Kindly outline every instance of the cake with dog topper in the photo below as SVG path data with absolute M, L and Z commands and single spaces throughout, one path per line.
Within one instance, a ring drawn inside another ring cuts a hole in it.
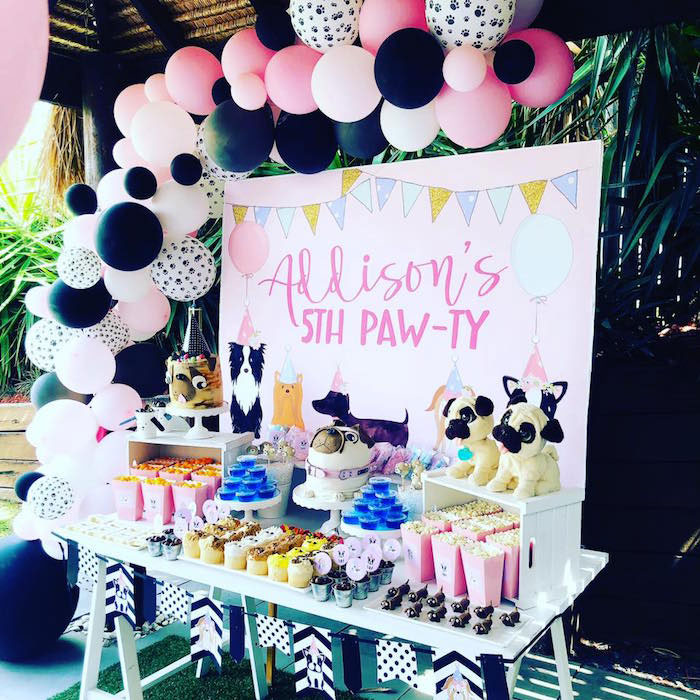
M 201 310 L 192 306 L 189 310 L 188 324 L 181 352 L 173 354 L 166 362 L 166 379 L 171 404 L 189 410 L 207 410 L 223 406 L 223 390 L 221 369 L 218 356 L 211 352 L 201 330 Z

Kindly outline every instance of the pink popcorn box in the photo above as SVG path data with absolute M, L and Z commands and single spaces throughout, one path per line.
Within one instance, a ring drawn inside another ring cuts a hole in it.
M 195 475 L 197 481 L 204 483 L 207 487 L 207 499 L 214 499 L 217 491 L 222 484 L 222 480 L 221 476 L 203 475 L 196 472 Z
M 435 577 L 435 571 L 431 538 L 431 534 L 422 534 L 409 530 L 402 525 L 401 527 L 405 561 L 409 579 L 416 582 L 432 581 Z
M 427 526 L 432 527 L 436 529 L 440 532 L 448 532 L 452 530 L 452 525 L 451 521 L 439 519 L 432 520 L 429 516 L 429 514 L 422 514 L 422 520 Z
M 434 535 L 432 539 L 432 545 L 435 575 L 435 579 L 438 585 L 447 596 L 454 597 L 464 594 L 467 589 L 464 569 L 460 552 L 460 547 L 440 540 Z
M 184 470 L 174 470 L 172 471 L 162 470 L 159 475 L 162 478 L 172 482 L 179 482 L 191 479 L 191 472 Z
M 151 469 L 147 469 L 134 467 L 129 467 L 129 474 L 143 479 L 148 478 L 157 478 L 158 476 L 160 467 L 155 465 Z
M 194 487 L 183 487 L 173 486 L 172 489 L 173 494 L 175 511 L 182 509 L 189 510 L 189 504 L 194 503 L 196 507 L 196 515 L 202 517 L 203 513 L 202 510 L 203 504 L 207 499 L 208 487 L 202 483 L 198 486 Z
M 174 504 L 171 484 L 150 484 L 143 481 L 142 488 L 144 507 L 143 518 L 153 522 L 158 516 L 162 517 L 163 524 L 170 523 L 174 512 Z
M 504 552 L 504 563 L 502 589 L 502 597 L 510 599 L 517 598 L 519 590 L 519 569 L 520 549 L 519 545 L 510 546 L 488 539 L 487 542 L 500 550 Z
M 112 489 L 114 494 L 116 507 L 117 517 L 122 520 L 139 521 L 142 517 L 144 504 L 142 492 L 142 483 L 139 481 L 132 481 L 114 480 L 112 483 Z
M 500 604 L 502 591 L 504 564 L 504 553 L 495 549 L 493 556 L 483 557 L 472 553 L 467 546 L 462 545 L 461 553 L 465 576 L 468 595 L 473 605 L 482 606 L 492 605 L 496 606 Z
M 460 525 L 454 524 L 452 530 L 455 534 L 463 536 L 475 541 L 486 541 L 487 536 L 494 533 L 496 530 L 491 528 L 484 530 L 474 530 L 470 528 L 469 521 L 463 521 Z

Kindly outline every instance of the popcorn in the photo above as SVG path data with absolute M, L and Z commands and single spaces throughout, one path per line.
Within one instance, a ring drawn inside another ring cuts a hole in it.
M 214 467 L 204 467 L 196 470 L 196 476 L 218 477 L 222 477 L 222 472 L 220 468 Z
M 458 535 L 452 532 L 443 532 L 437 534 L 433 536 L 433 539 L 439 542 L 444 542 L 453 546 L 461 546 L 471 541 L 462 535 Z
M 476 499 L 467 503 L 444 508 L 442 512 L 458 516 L 454 519 L 464 519 L 479 516 L 492 514 L 501 512 L 502 508 L 496 504 L 482 499 Z
M 140 478 L 136 476 L 124 475 L 121 475 L 114 477 L 113 481 L 132 482 L 139 482 Z
M 463 549 L 470 554 L 481 558 L 488 559 L 488 558 L 502 556 L 502 551 L 493 545 L 479 541 L 465 540 L 462 544 Z
M 433 535 L 438 533 L 440 531 L 436 528 L 428 525 L 420 521 L 411 521 L 403 524 L 402 529 L 422 535 Z
M 206 486 L 203 482 L 190 481 L 181 481 L 172 483 L 172 486 L 178 488 L 191 488 L 189 489 L 205 488 Z
M 487 543 L 491 543 L 501 545 L 507 547 L 512 547 L 519 546 L 520 542 L 520 533 L 518 529 L 515 529 L 489 535 L 487 537 Z
M 159 477 L 154 478 L 148 478 L 144 480 L 144 483 L 151 485 L 160 485 L 162 486 L 171 484 L 171 482 Z M 137 477 L 131 477 L 134 478 L 139 478 Z

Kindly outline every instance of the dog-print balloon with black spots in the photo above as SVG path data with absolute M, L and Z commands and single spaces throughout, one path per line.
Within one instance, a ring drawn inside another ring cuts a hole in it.
M 216 277 L 216 268 L 214 259 L 210 251 L 197 239 L 187 237 L 183 240 L 166 243 L 152 265 L 151 272 L 154 283 L 168 298 L 178 301 L 192 301 L 201 297 L 209 291 L 213 285 Z
M 44 476 L 33 483 L 28 492 L 27 502 L 31 511 L 39 518 L 45 520 L 54 520 L 67 514 L 75 503 L 75 495 L 70 483 L 66 480 L 55 476 Z
M 55 370 L 55 355 L 76 335 L 76 330 L 62 325 L 52 319 L 40 319 L 30 327 L 25 338 L 25 350 L 27 357 L 33 365 L 47 372 Z
M 130 333 L 128 325 L 112 310 L 98 324 L 82 329 L 78 329 L 77 333 L 102 341 L 110 350 L 115 355 L 127 346 L 130 340 Z
M 57 272 L 62 281 L 69 286 L 76 289 L 86 289 L 93 286 L 99 281 L 102 265 L 100 259 L 94 251 L 84 247 L 72 247 L 63 249 L 57 260 Z
M 315 50 L 324 53 L 335 46 L 343 44 L 353 44 L 359 35 L 359 17 L 362 0 L 291 0 L 289 10 L 295 32 L 304 43 Z
M 515 11 L 515 0 L 426 0 L 426 19 L 431 32 L 445 48 L 449 49 L 467 44 L 485 52 L 494 49 L 503 39 L 511 26 Z

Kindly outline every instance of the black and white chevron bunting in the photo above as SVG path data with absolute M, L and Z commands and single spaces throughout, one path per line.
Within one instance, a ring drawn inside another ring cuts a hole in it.
M 116 562 L 106 566 L 106 587 L 105 591 L 106 619 L 108 623 L 113 623 L 116 617 L 123 615 L 134 629 L 136 625 L 136 615 L 134 593 L 134 578 L 132 568 L 122 563 Z
M 331 635 L 330 630 L 315 627 L 298 623 L 294 623 L 293 645 L 294 649 L 295 685 L 297 694 L 303 695 L 315 690 L 322 692 L 331 700 L 335 700 L 335 690 L 333 678 L 332 651 Z
M 433 668 L 435 687 L 435 700 L 465 700 L 469 698 L 484 698 L 483 683 L 480 664 L 474 659 L 464 656 L 458 652 L 451 650 L 434 649 Z
M 221 671 L 222 657 L 223 611 L 221 604 L 213 600 L 203 593 L 198 593 L 193 595 L 190 611 L 190 653 L 192 661 L 197 661 L 209 656 Z

